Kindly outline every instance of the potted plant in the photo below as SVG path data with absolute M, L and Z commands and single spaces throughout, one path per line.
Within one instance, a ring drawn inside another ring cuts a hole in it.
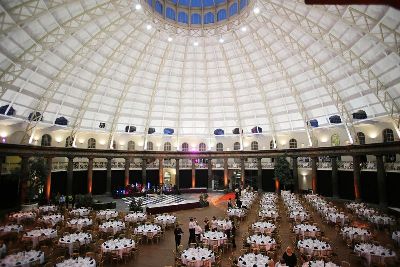
M 294 182 L 290 168 L 290 165 L 285 156 L 281 156 L 276 159 L 276 161 L 274 167 L 274 172 L 275 188 L 276 192 L 279 192 L 280 187 L 281 183 L 285 190 L 287 186 L 290 186 L 294 184 Z
M 138 211 L 142 212 L 143 210 L 143 206 L 142 208 L 143 203 L 142 199 L 133 197 L 131 202 L 129 206 L 129 210 L 135 212 L 140 212 Z
M 207 199 L 208 199 L 208 194 L 206 193 L 202 193 L 201 195 L 200 193 L 199 199 L 200 205 L 201 207 L 205 207 L 209 206 L 209 203 Z

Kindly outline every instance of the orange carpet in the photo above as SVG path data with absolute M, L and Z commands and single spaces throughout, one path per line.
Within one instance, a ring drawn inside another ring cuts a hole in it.
M 233 193 L 229 193 L 219 197 L 214 203 L 217 204 L 222 202 L 226 202 L 230 199 L 233 199 L 231 200 L 235 199 L 235 193 L 231 192 Z

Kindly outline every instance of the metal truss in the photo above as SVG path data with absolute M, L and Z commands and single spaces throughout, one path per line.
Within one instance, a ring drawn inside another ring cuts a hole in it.
M 327 47 L 335 53 L 342 56 L 345 61 L 357 71 L 359 75 L 364 82 L 372 91 L 393 121 L 397 132 L 399 133 L 400 117 L 400 109 L 395 101 L 387 91 L 387 87 L 385 85 L 374 72 L 370 64 L 361 58 L 361 55 L 357 54 L 353 49 L 353 45 L 348 46 L 339 38 L 330 33 L 330 29 L 324 29 L 320 24 L 310 20 L 309 18 L 290 9 L 284 6 L 274 3 L 270 0 L 269 4 L 273 7 L 268 10 L 272 10 L 279 16 L 283 16 L 286 20 L 291 21 L 298 27 L 301 26 L 309 30 L 310 35 L 319 40 Z M 391 30 L 394 40 L 396 40 L 394 48 L 392 43 L 385 42 L 385 38 L 388 39 L 388 34 L 382 32 L 376 36 L 382 37 L 379 41 L 390 47 L 398 54 L 400 50 L 397 40 L 400 36 L 398 33 L 369 16 L 349 6 L 348 10 L 345 14 L 349 13 L 347 19 L 352 18 L 354 24 L 359 23 L 360 17 L 365 23 L 363 29 L 370 31 L 376 24 L 381 29 Z
M 245 57 L 247 63 L 251 68 L 252 74 L 255 79 L 257 86 L 256 86 L 259 92 L 262 99 L 262 102 L 264 106 L 272 132 L 272 138 L 275 146 L 276 142 L 276 137 L 277 137 L 273 118 L 270 106 L 266 98 L 265 90 L 258 73 L 253 62 L 250 58 L 241 40 L 237 35 L 236 32 L 233 32 L 233 35 L 237 43 L 239 43 L 242 53 Z M 243 71 L 243 65 L 241 61 L 240 62 Z M 236 56 L 238 56 L 237 53 Z

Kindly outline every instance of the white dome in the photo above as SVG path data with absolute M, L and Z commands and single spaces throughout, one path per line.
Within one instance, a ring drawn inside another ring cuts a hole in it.
M 156 20 L 143 8 L 137 10 L 135 1 L 35 1 L 10 0 L 1 2 L 1 59 L 1 89 L 0 106 L 10 105 L 17 111 L 13 117 L 27 121 L 30 113 L 37 111 L 43 115 L 42 125 L 52 126 L 57 118 L 63 116 L 68 120 L 68 128 L 73 132 L 99 130 L 111 134 L 124 132 L 127 125 L 136 126 L 139 134 L 146 133 L 149 127 L 155 128 L 155 134 L 162 134 L 164 128 L 174 128 L 176 135 L 210 136 L 218 127 L 224 130 L 229 135 L 237 126 L 248 133 L 255 126 L 260 126 L 265 134 L 274 136 L 278 132 L 305 130 L 308 120 L 317 119 L 320 127 L 329 126 L 329 116 L 339 115 L 350 133 L 354 137 L 352 113 L 363 109 L 370 118 L 385 116 L 396 120 L 399 114 L 400 96 L 400 11 L 384 6 L 308 6 L 302 1 L 260 0 L 249 5 L 250 9 L 257 7 L 260 13 L 251 12 L 230 30 L 210 33 L 171 34 L 171 30 L 160 29 L 161 22 Z M 105 122 L 105 128 L 99 129 L 99 122 Z

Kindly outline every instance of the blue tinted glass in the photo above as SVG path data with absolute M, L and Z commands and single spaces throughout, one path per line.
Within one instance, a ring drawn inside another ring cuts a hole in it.
M 184 12 L 179 12 L 178 15 L 178 22 L 179 22 L 183 23 L 188 24 L 188 15 Z
M 155 5 L 155 9 L 159 14 L 163 14 L 163 5 L 158 1 L 156 1 Z
M 242 10 L 247 4 L 247 0 L 244 0 L 240 1 L 240 9 Z
M 204 7 L 209 7 L 214 5 L 214 0 L 203 0 L 203 3 Z
M 148 0 L 149 7 L 150 5 L 152 8 L 153 4 L 153 1 L 152 0 Z
M 209 12 L 205 14 L 204 17 L 204 24 L 214 23 L 214 14 L 210 12 Z
M 191 17 L 191 23 L 194 24 L 201 24 L 201 15 L 199 14 L 192 14 Z
M 217 14 L 217 21 L 221 21 L 226 19 L 227 15 L 226 17 L 226 10 L 224 9 L 222 9 L 218 11 Z
M 233 16 L 233 15 L 237 14 L 238 10 L 238 6 L 236 2 L 230 6 L 229 9 L 229 16 Z
M 202 5 L 202 0 L 191 0 L 191 5 L 189 6 L 194 7 L 201 7 Z
M 166 17 L 173 20 L 176 20 L 176 15 L 175 10 L 169 7 L 167 7 L 166 12 Z
M 178 0 L 178 6 L 184 6 L 188 7 L 190 3 L 190 0 Z
M 214 0 L 216 5 L 220 5 L 221 4 L 226 3 L 226 0 Z

